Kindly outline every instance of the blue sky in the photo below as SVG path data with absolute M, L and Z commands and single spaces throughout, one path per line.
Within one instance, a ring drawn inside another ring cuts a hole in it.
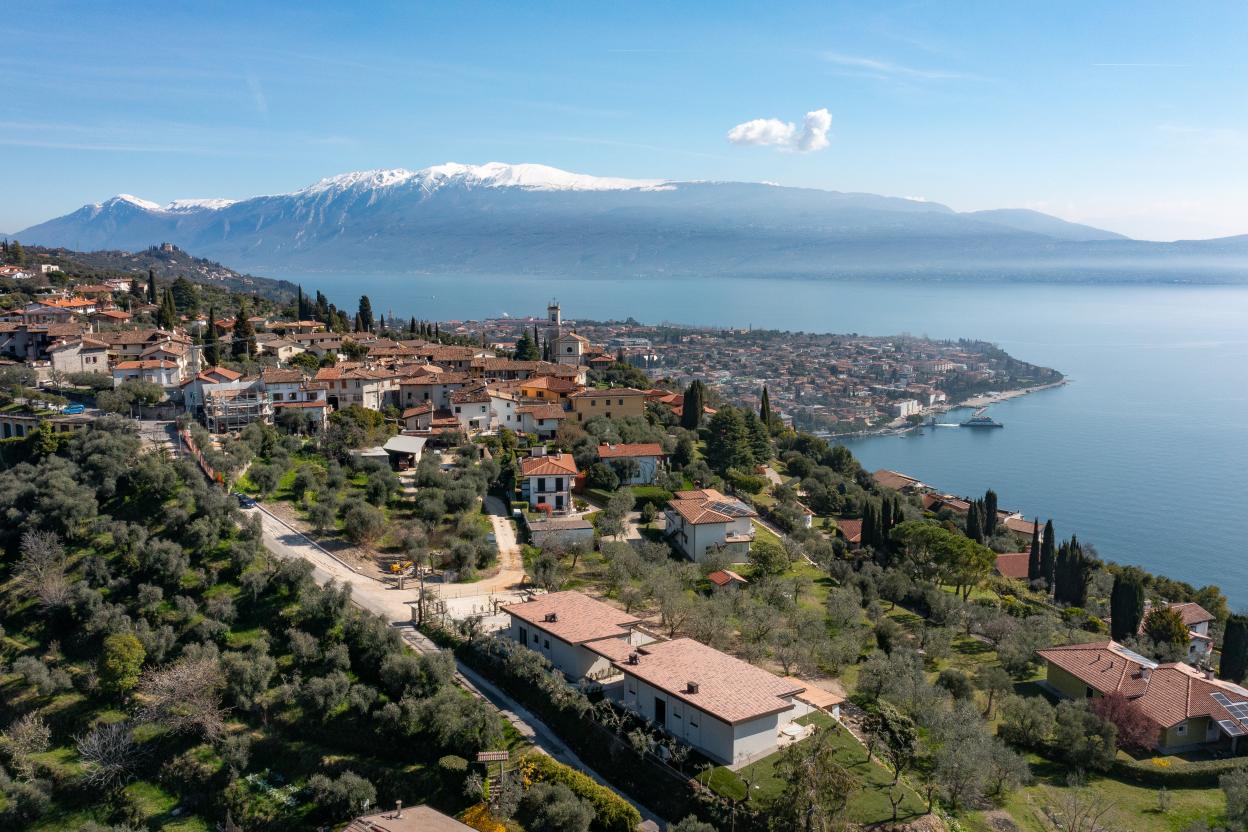
M 686 179 L 736 179 L 926 198 L 963 210 L 1025 206 L 1149 239 L 1248 234 L 1248 4 L 1151 2 L 681 3 L 169 3 L 82 4 L 16 0 L 0 21 L 0 168 L 0 229 L 10 232 L 124 191 L 155 201 L 281 193 L 347 170 L 466 162 L 538 162 L 596 175 Z M 782 144 L 730 143 L 729 130 L 754 119 L 779 119 L 743 136 Z M 806 114 L 824 109 L 827 120 L 799 142 Z

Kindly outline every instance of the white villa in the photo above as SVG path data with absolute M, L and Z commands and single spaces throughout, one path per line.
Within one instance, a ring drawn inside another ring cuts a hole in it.
M 703 562 L 709 550 L 723 550 L 736 562 L 748 560 L 749 547 L 754 538 L 753 518 L 758 515 L 754 510 L 740 501 L 726 496 L 713 488 L 693 491 L 680 491 L 669 503 L 665 513 L 667 533 L 673 543 L 688 557 L 696 562 Z

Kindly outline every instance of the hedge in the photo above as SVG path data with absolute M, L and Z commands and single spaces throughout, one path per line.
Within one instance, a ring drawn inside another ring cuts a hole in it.
M 605 832 L 631 832 L 639 826 L 642 819 L 637 809 L 609 789 L 599 784 L 587 775 L 562 764 L 543 754 L 534 754 L 525 759 L 531 767 L 531 775 L 535 781 L 558 783 L 566 785 L 577 795 L 593 804 L 596 816 L 593 826 Z
M 1168 757 L 1153 758 L 1164 763 L 1160 765 L 1152 760 L 1138 761 L 1118 757 L 1111 770 L 1111 775 L 1126 781 L 1156 788 L 1217 788 L 1220 776 L 1242 768 L 1248 768 L 1248 759 L 1243 757 L 1173 764 Z

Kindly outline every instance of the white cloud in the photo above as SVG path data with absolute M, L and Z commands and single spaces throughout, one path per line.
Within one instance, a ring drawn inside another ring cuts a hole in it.
M 727 134 L 728 141 L 734 144 L 758 146 L 774 146 L 786 150 L 805 152 L 821 150 L 829 146 L 827 135 L 831 125 L 831 115 L 825 107 L 806 113 L 800 127 L 792 122 L 786 122 L 773 118 L 751 120 L 734 126 Z

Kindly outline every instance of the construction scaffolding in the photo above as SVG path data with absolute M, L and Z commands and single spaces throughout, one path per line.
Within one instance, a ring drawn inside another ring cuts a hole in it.
M 273 409 L 265 393 L 248 390 L 228 390 L 206 394 L 203 409 L 205 424 L 209 431 L 216 433 L 223 433 L 237 431 L 256 421 L 271 423 L 273 419 Z

